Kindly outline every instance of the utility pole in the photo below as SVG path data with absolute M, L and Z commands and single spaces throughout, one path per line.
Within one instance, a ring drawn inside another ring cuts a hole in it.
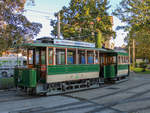
M 58 20 L 57 25 L 57 38 L 60 39 L 60 11 L 57 16 L 57 22 Z
M 135 67 L 135 39 L 133 39 L 133 67 Z
M 130 52 L 131 54 L 130 46 L 129 44 L 129 65 L 131 61 L 130 60 L 131 56 Z

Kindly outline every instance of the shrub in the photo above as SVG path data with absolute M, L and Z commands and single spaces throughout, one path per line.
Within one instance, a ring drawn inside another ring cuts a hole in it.
M 0 89 L 6 89 L 14 87 L 14 81 L 13 77 L 8 77 L 10 78 L 0 78 Z

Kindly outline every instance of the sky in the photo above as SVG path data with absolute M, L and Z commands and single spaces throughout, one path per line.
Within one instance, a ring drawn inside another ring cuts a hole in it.
M 32 6 L 28 4 L 25 5 L 25 10 L 24 15 L 32 22 L 36 22 L 41 23 L 43 27 L 42 28 L 40 32 L 36 37 L 37 38 L 43 37 L 44 36 L 48 36 L 50 37 L 51 30 L 53 29 L 50 25 L 50 19 L 54 19 L 55 17 L 54 18 L 54 13 L 55 13 L 62 9 L 63 6 L 68 6 L 70 1 L 71 0 L 35 0 L 35 4 L 36 5 Z M 116 47 L 122 46 L 124 43 L 124 39 L 127 34 L 128 33 L 126 33 L 122 30 L 117 31 L 115 30 L 117 26 L 120 25 L 125 25 L 116 17 L 114 17 L 114 24 L 113 28 L 116 32 L 117 36 L 116 39 L 113 39 L 112 42 L 114 42 Z M 110 7 L 109 12 L 111 15 L 111 12 L 115 10 L 115 9 L 119 4 L 121 0 L 110 0 L 111 9 Z

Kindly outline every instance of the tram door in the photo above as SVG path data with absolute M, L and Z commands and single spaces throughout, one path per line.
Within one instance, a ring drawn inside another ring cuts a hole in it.
M 44 80 L 46 76 L 47 67 L 46 66 L 46 48 L 36 48 L 35 51 L 35 65 L 37 69 L 38 73 L 37 71 L 38 77 L 42 80 Z
M 100 78 L 114 78 L 116 73 L 116 56 L 112 54 L 107 54 L 109 53 L 105 54 L 101 54 L 100 57 Z
M 100 69 L 99 76 L 101 79 L 104 78 L 104 62 L 105 58 L 104 54 L 100 54 Z
M 47 69 L 46 62 L 46 47 L 40 48 L 42 47 L 37 48 L 39 47 L 35 48 L 29 48 L 28 51 L 28 68 L 36 68 L 37 70 L 37 75 L 39 79 L 40 77 L 40 81 L 42 78 L 44 80 L 46 76 Z

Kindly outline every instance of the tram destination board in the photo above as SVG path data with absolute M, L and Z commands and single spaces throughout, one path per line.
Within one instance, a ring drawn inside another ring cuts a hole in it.
M 54 39 L 54 44 L 61 45 L 68 45 L 73 46 L 86 47 L 90 47 L 95 48 L 95 44 L 94 43 L 82 42 L 77 41 L 65 40 Z

